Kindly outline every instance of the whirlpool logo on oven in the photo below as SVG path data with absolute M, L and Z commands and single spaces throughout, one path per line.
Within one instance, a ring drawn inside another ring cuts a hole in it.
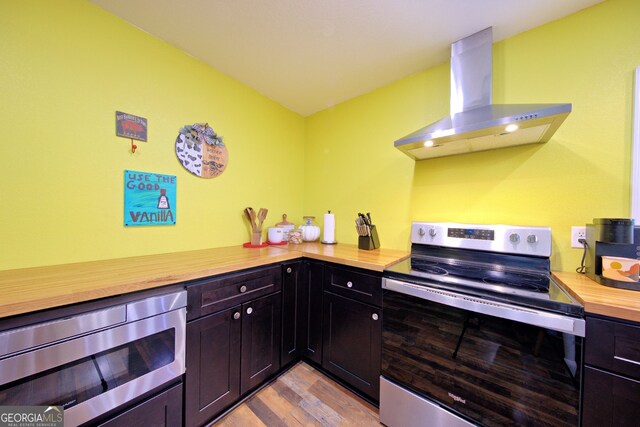
M 62 406 L 0 406 L 0 427 L 64 427 L 64 414 Z
M 466 399 L 464 399 L 450 392 L 448 392 L 448 396 L 452 398 L 455 402 L 460 402 L 458 403 L 466 404 Z

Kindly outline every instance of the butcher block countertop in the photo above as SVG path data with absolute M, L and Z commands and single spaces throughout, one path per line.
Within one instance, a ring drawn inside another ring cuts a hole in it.
M 314 243 L 304 243 L 300 245 L 289 245 L 289 250 L 294 251 L 301 252 L 305 258 L 320 260 L 381 272 L 387 267 L 409 257 L 409 252 L 389 249 L 363 250 L 359 250 L 356 245 L 340 244 L 330 245 Z
M 585 275 L 573 272 L 554 272 L 553 276 L 560 281 L 571 295 L 584 305 L 585 311 L 587 313 L 597 314 L 632 321 L 640 322 L 640 291 L 635 291 L 608 287 L 595 282 Z
M 408 257 L 409 253 L 403 251 L 379 249 L 372 251 L 361 251 L 354 245 L 341 244 L 335 245 L 322 245 L 318 243 L 308 243 L 300 245 L 276 246 L 254 249 L 248 249 L 241 246 L 209 249 L 60 265 L 0 271 L 0 318 L 127 293 L 173 284 L 204 277 L 305 257 L 378 271 L 382 271 L 385 267 Z

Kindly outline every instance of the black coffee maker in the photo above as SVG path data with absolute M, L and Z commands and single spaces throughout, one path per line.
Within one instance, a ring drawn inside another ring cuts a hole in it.
M 640 290 L 640 282 L 628 282 L 612 279 L 602 276 L 602 256 L 610 256 L 640 259 L 640 227 L 634 227 L 634 219 L 612 218 L 593 218 L 593 224 L 586 224 L 586 240 L 587 244 L 585 266 L 587 275 L 602 285 L 619 288 L 635 290 Z

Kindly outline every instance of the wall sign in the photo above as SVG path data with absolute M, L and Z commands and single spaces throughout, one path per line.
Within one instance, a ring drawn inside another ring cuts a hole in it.
M 183 167 L 191 173 L 199 177 L 206 178 L 213 178 L 219 176 L 225 169 L 228 163 L 228 151 L 223 141 L 223 137 L 216 134 L 214 130 L 206 123 L 196 123 L 192 125 L 186 125 L 179 130 L 179 134 L 175 143 L 176 155 Z
M 142 141 L 147 141 L 147 119 L 145 118 L 125 113 L 116 111 L 116 132 L 117 136 L 134 139 Z
M 145 172 L 124 170 L 124 226 L 174 225 L 176 222 L 176 176 Z

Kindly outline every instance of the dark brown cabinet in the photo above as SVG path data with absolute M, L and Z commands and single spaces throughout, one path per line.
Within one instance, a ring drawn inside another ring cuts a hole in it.
M 236 306 L 196 320 L 187 324 L 187 339 L 186 364 L 187 368 L 185 398 L 185 426 L 196 426 L 201 425 L 237 400 L 240 395 L 240 362 L 241 340 L 241 306 Z
M 301 343 L 300 332 L 301 321 L 303 316 L 300 308 L 302 284 L 302 262 L 299 261 L 291 263 L 287 263 L 282 266 L 282 336 L 281 365 L 284 366 L 298 359 L 300 355 L 299 347 Z
M 587 324 L 585 342 L 585 368 L 583 388 L 583 426 L 587 427 L 596 426 L 600 427 L 609 426 L 614 427 L 637 426 L 640 418 L 640 325 L 611 319 L 587 317 Z
M 592 426 L 603 427 L 609 426 L 614 427 L 637 426 L 640 419 L 640 382 L 591 367 L 586 367 L 584 379 L 583 426 L 588 427 Z
M 355 270 L 327 266 L 325 269 L 323 302 L 324 306 L 323 344 L 322 367 L 375 401 L 379 401 L 379 387 L 382 327 L 381 292 L 381 277 L 362 273 Z M 341 293 L 329 292 L 329 290 Z
M 277 372 L 280 368 L 281 324 L 281 310 L 282 296 L 280 290 L 281 283 L 280 266 L 194 283 L 186 288 L 192 309 L 198 313 L 211 313 L 192 320 L 187 323 L 185 398 L 185 426 L 199 426 L 206 423 Z M 218 310 L 212 313 L 212 306 Z
M 304 261 L 302 264 L 302 277 L 299 283 L 300 288 L 299 293 L 298 306 L 300 315 L 298 320 L 299 342 L 300 355 L 318 364 L 322 364 L 323 328 L 323 303 L 322 305 L 323 291 L 324 263 L 312 261 Z
M 242 339 L 241 362 L 241 382 L 240 393 L 244 394 L 261 384 L 265 380 L 280 370 L 280 360 L 281 294 L 277 293 L 242 304 Z
M 145 401 L 99 425 L 101 427 L 177 427 L 182 426 L 182 384 L 178 384 L 163 392 Z
M 379 399 L 379 387 L 382 323 L 382 303 L 381 274 L 313 260 L 302 260 L 200 280 L 187 284 L 189 310 L 187 316 L 187 368 L 185 382 L 185 426 L 203 426 L 277 373 L 281 367 L 294 363 L 302 357 L 321 366 L 325 370 L 375 402 Z

